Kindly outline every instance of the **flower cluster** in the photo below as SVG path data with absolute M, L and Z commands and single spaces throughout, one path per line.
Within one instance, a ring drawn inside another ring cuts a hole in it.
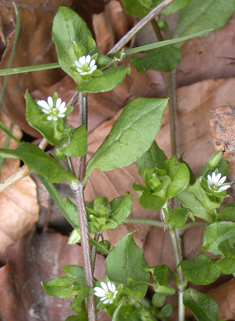
M 97 68 L 96 64 L 94 59 L 91 60 L 91 56 L 89 55 L 85 56 L 83 56 L 78 59 L 80 60 L 75 60 L 76 69 L 81 75 L 85 75 L 92 74 Z
M 107 285 L 105 282 L 101 282 L 101 287 L 96 287 L 94 288 L 95 292 L 95 295 L 100 298 L 101 301 L 105 304 L 112 304 L 117 295 L 118 291 L 117 292 L 116 288 L 115 284 L 114 284 L 109 281 L 108 280 Z
M 212 191 L 218 193 L 222 192 L 230 188 L 231 183 L 227 183 L 223 184 L 225 182 L 226 178 L 226 176 L 223 176 L 221 179 L 221 173 L 219 173 L 213 172 L 211 176 L 209 175 L 207 176 L 207 180 L 208 188 Z
M 42 112 L 46 114 L 48 114 L 47 119 L 48 120 L 58 121 L 58 116 L 59 118 L 63 118 L 65 117 L 65 113 L 67 109 L 66 104 L 65 102 L 62 102 L 61 98 L 58 98 L 54 104 L 54 102 L 52 97 L 50 95 L 47 99 L 47 101 L 43 100 L 41 100 L 37 101 L 37 104 L 42 108 Z

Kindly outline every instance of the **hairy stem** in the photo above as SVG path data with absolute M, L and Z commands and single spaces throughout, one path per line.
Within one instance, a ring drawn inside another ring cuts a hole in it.
M 166 0 L 156 7 L 146 16 L 129 31 L 125 36 L 121 38 L 117 44 L 108 52 L 111 53 L 121 50 L 131 39 L 137 33 L 149 22 L 168 6 L 176 0 Z
M 180 242 L 180 240 L 177 234 L 176 229 L 168 224 L 167 221 L 168 213 L 170 209 L 168 204 L 167 202 L 163 208 L 162 207 L 162 212 L 168 226 L 168 230 L 170 235 L 172 245 L 175 259 L 176 267 L 177 267 L 182 259 L 182 252 Z M 186 287 L 186 282 L 184 279 L 184 277 L 180 268 L 177 268 L 177 274 L 179 279 L 179 283 L 177 284 L 178 294 L 178 320 L 180 321 L 184 321 L 185 319 L 185 307 L 183 303 L 183 297 L 184 291 Z
M 79 118 L 79 122 L 81 125 L 85 125 L 85 126 L 87 130 L 87 94 L 85 93 L 80 92 L 79 95 L 79 103 L 80 109 Z M 80 182 L 82 182 L 85 176 L 86 162 L 86 155 L 82 157 L 79 157 L 78 160 L 78 178 Z
M 167 73 L 167 91 L 169 98 L 169 109 L 170 127 L 171 147 L 171 155 L 174 156 L 175 154 L 178 159 L 178 150 L 177 119 L 177 110 L 176 91 L 175 70 L 173 70 Z M 154 31 L 159 41 L 164 41 L 164 39 L 159 28 L 155 19 L 154 18 L 151 22 Z
M 84 203 L 83 188 L 80 182 L 75 181 L 71 183 L 71 188 L 75 194 L 77 206 L 79 223 L 80 230 L 81 236 L 81 242 L 83 258 L 84 271 L 85 277 L 86 285 L 93 289 L 94 285 L 93 276 L 92 265 L 91 254 L 91 250 L 89 240 L 88 226 L 87 222 L 85 206 Z M 94 293 L 91 291 L 87 302 L 88 318 L 89 321 L 96 321 L 96 309 Z

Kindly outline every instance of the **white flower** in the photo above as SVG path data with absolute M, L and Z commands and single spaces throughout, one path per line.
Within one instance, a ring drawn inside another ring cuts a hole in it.
M 96 67 L 95 61 L 93 58 L 91 61 L 91 56 L 89 55 L 85 56 L 83 56 L 78 59 L 80 60 L 75 60 L 75 63 L 77 71 L 82 75 L 92 74 L 95 69 L 96 71 L 97 65 Z
M 115 284 L 114 284 L 109 281 L 108 280 L 107 285 L 105 282 L 101 282 L 101 287 L 96 287 L 94 288 L 95 292 L 95 295 L 98 297 L 100 297 L 100 300 L 103 301 L 104 304 L 112 304 L 114 300 L 115 299 L 118 292 L 116 289 L 116 288 Z
M 225 182 L 226 178 L 226 176 L 223 176 L 221 179 L 221 173 L 219 173 L 213 172 L 211 176 L 209 174 L 207 177 L 207 182 L 209 189 L 215 192 L 219 193 L 224 191 L 230 188 L 231 183 L 223 184 Z
M 59 98 L 57 99 L 55 104 L 54 105 L 53 100 L 51 96 L 50 95 L 47 99 L 47 101 L 43 100 L 41 100 L 37 101 L 37 104 L 42 108 L 42 112 L 49 115 L 48 116 L 47 119 L 50 120 L 57 121 L 58 117 L 60 118 L 64 118 L 65 117 L 65 113 L 67 109 L 66 104 L 65 102 L 62 102 L 61 98 Z

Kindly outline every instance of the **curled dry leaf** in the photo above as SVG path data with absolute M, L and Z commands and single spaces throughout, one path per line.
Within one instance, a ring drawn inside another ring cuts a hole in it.
M 10 186 L 1 193 L 0 194 L 0 202 L 1 206 L 0 215 L 1 226 L 0 227 L 0 239 L 1 243 L 0 252 L 0 263 L 6 263 L 6 254 L 5 252 L 7 247 L 18 240 L 26 233 L 33 228 L 34 225 L 38 218 L 38 213 L 39 209 L 37 201 L 36 185 L 30 177 L 28 177 Z M 5 159 L 0 174 L 0 181 L 4 180 L 19 169 L 20 161 L 16 159 Z M 12 131 L 14 135 L 20 139 L 21 135 L 21 131 L 17 126 L 13 126 Z M 10 124 L 10 120 L 3 114 L 1 114 L 0 119 L 8 128 Z M 0 131 L 0 146 L 2 146 L 5 140 L 6 136 L 5 132 Z M 16 142 L 11 139 L 10 140 L 8 148 L 15 149 L 17 146 Z
M 67 244 L 68 239 L 60 234 L 50 233 L 34 234 L 31 232 L 25 236 L 14 245 L 9 247 L 7 251 L 8 257 L 8 263 L 4 267 L 0 269 L 0 293 L 1 297 L 0 304 L 0 320 L 7 320 L 32 321 L 36 320 L 45 321 L 64 321 L 67 316 L 73 314 L 68 299 L 66 300 L 50 296 L 45 293 L 40 282 L 45 282 L 52 278 L 64 276 L 62 267 L 66 265 L 78 265 L 82 266 L 83 262 L 82 257 L 82 252 L 80 246 L 72 246 Z M 95 274 L 96 279 L 105 279 L 104 270 L 104 259 L 101 255 L 97 255 Z M 102 320 L 107 321 L 104 317 Z

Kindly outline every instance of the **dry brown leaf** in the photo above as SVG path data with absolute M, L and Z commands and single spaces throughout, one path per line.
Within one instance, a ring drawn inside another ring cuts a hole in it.
M 41 286 L 41 282 L 45 282 L 52 278 L 54 278 L 65 275 L 61 268 L 66 265 L 72 264 L 82 266 L 83 262 L 82 258 L 82 254 L 80 246 L 72 246 L 67 244 L 68 239 L 60 234 L 50 233 L 35 234 L 29 233 L 14 245 L 9 247 L 7 251 L 8 255 L 8 263 L 4 267 L 0 269 L 0 293 L 1 297 L 0 304 L 0 319 L 4 321 L 8 320 L 29 321 L 33 321 L 37 320 L 44 321 L 64 321 L 67 316 L 73 314 L 68 299 L 62 299 L 50 296 L 46 294 Z M 104 259 L 101 255 L 97 255 L 95 273 L 95 277 L 100 280 L 105 278 L 104 271 Z M 102 321 L 107 321 L 110 319 L 103 316 Z
M 123 8 L 119 1 L 115 0 L 112 0 L 105 5 L 104 11 L 97 15 L 93 15 L 92 18 L 96 41 L 101 53 L 107 53 L 114 45 L 116 43 L 134 26 L 135 22 L 135 18 L 126 13 Z
M 30 177 L 28 177 L 10 186 L 1 193 L 0 194 L 0 202 L 1 206 L 0 217 L 1 224 L 0 231 L 0 238 L 1 242 L 0 253 L 0 262 L 5 264 L 6 258 L 6 254 L 5 252 L 7 247 L 18 240 L 33 227 L 38 218 L 39 207 L 37 201 L 36 185 Z M 20 163 L 19 159 L 5 159 L 1 171 L 0 178 L 1 182 L 9 176 L 18 170 Z M 21 131 L 17 126 L 13 126 L 12 132 L 16 137 L 21 138 Z M 9 128 L 10 120 L 3 114 L 1 114 L 0 120 Z M 5 140 L 6 136 L 5 132 L 0 131 L 0 146 L 2 146 Z M 11 139 L 9 143 L 9 148 L 14 149 L 17 147 L 17 143 Z
M 216 301 L 220 308 L 220 312 L 219 317 L 228 320 L 235 320 L 235 280 L 234 278 L 229 281 L 214 289 L 206 293 L 208 294 Z

